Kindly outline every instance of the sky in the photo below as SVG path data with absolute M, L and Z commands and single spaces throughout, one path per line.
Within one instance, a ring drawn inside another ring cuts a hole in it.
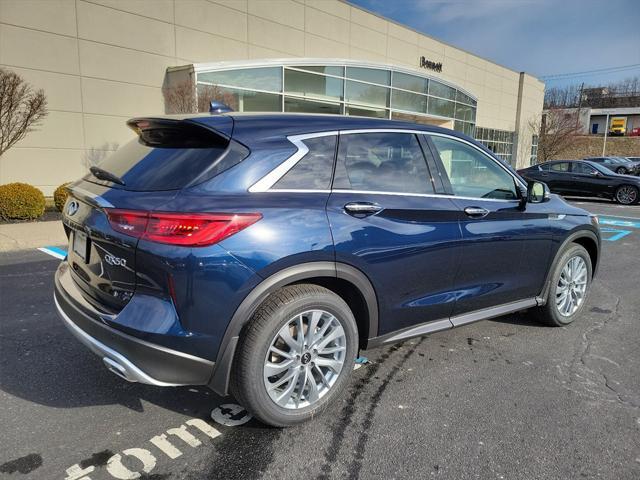
M 349 2 L 401 23 L 437 39 L 517 71 L 525 71 L 539 77 L 561 74 L 568 74 L 636 64 L 634 68 L 623 71 L 592 74 L 556 79 L 542 79 L 550 87 L 560 87 L 570 84 L 603 85 L 630 77 L 640 76 L 640 0 L 368 0 L 349 0 Z

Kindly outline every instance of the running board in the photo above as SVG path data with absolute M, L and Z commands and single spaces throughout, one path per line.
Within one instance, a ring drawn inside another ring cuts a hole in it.
M 468 324 L 501 316 L 541 305 L 541 299 L 537 297 L 508 303 L 463 314 L 451 317 L 450 319 L 444 319 L 428 322 L 402 330 L 394 332 L 381 336 L 369 339 L 367 349 L 403 341 L 408 339 L 433 333 Z

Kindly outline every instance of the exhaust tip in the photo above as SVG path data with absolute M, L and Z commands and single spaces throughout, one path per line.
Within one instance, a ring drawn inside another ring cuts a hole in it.
M 127 371 L 125 367 L 108 357 L 103 357 L 103 362 L 108 370 L 127 381 L 133 383 L 137 381 L 131 378 Z

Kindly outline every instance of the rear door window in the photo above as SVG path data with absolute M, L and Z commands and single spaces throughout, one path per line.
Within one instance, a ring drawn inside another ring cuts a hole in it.
M 335 176 L 333 185 L 333 189 L 348 189 L 365 191 L 382 192 L 414 193 L 419 194 L 433 193 L 434 189 L 423 152 L 415 135 L 407 133 L 382 132 L 378 133 L 345 134 L 340 136 Z
M 560 163 L 555 163 L 551 165 L 549 170 L 552 172 L 561 173 L 567 173 L 569 170 L 569 162 L 558 162 Z
M 308 152 L 273 186 L 273 189 L 322 190 L 328 190 L 330 187 L 337 140 L 337 135 L 331 135 L 306 139 L 301 142 L 308 148 Z

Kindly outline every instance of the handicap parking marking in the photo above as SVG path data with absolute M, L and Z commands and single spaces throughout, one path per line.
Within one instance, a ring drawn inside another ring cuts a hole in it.
M 603 238 L 603 240 L 610 241 L 617 241 L 623 238 L 632 233 L 632 230 L 623 230 L 612 228 L 605 227 L 601 227 L 600 230 L 603 233 L 615 233 L 607 238 Z
M 616 217 L 603 216 L 599 216 L 599 221 L 601 225 L 609 225 L 619 227 L 636 228 L 640 229 L 640 220 L 636 221 L 629 220 Z
M 58 259 L 63 260 L 65 259 L 67 255 L 67 251 L 58 247 L 50 246 L 46 246 L 48 247 L 41 247 L 36 250 L 38 250 L 42 252 L 52 256 Z

